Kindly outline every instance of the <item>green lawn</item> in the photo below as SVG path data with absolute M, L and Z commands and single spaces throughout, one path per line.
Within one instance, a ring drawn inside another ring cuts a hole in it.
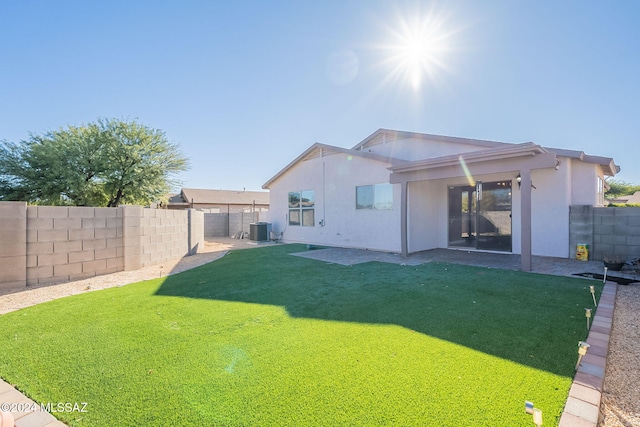
M 577 342 L 586 337 L 585 307 L 593 306 L 588 288 L 592 281 L 440 263 L 411 266 L 371 263 L 348 267 L 288 255 L 305 249 L 303 245 L 284 245 L 228 253 L 223 259 L 178 275 L 61 299 L 0 316 L 0 376 L 38 402 L 87 402 L 87 412 L 56 414 L 70 426 L 261 426 L 340 425 L 532 426 L 532 419 L 524 413 L 524 400 L 530 400 L 543 410 L 545 425 L 556 425 L 568 393 L 577 356 Z

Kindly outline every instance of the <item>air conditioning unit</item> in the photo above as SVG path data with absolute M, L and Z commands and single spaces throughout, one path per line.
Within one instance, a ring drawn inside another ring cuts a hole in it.
M 250 240 L 255 241 L 269 241 L 271 233 L 272 225 L 271 223 L 263 222 L 250 223 L 250 231 L 249 236 Z

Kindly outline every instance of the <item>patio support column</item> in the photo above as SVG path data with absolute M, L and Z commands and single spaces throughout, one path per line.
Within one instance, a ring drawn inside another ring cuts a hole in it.
M 407 199 L 408 193 L 407 189 L 408 185 L 407 181 L 400 182 L 401 188 L 400 212 L 401 240 L 401 254 L 404 258 L 408 256 L 408 241 L 407 237 L 408 235 L 407 231 L 408 215 L 408 203 Z
M 532 186 L 531 175 L 531 170 L 525 169 L 521 171 L 521 184 L 520 188 L 521 204 L 521 271 L 532 271 L 531 248 L 531 210 L 532 206 L 531 199 L 531 190 Z

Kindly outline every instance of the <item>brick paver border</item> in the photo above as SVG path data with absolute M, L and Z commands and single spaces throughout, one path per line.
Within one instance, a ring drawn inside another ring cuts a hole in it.
M 66 427 L 66 425 L 58 420 L 48 412 L 41 410 L 33 410 L 38 406 L 33 400 L 29 399 L 4 380 L 0 379 L 0 403 L 7 403 L 16 405 L 12 409 L 19 409 L 10 413 L 14 416 L 15 427 Z M 27 409 L 26 411 L 22 409 Z
M 586 341 L 590 346 L 587 353 L 583 358 L 578 368 L 562 415 L 560 420 L 559 427 L 597 427 L 600 414 L 600 406 L 603 388 L 610 337 L 613 323 L 613 317 L 617 288 L 617 284 L 613 282 L 606 282 L 596 310 L 595 316 Z

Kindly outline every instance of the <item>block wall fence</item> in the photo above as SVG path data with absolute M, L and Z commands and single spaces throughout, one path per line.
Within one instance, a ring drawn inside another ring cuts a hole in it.
M 599 261 L 605 257 L 612 257 L 616 256 L 625 259 L 640 258 L 640 207 L 594 207 L 587 205 L 570 206 L 570 257 L 575 258 L 577 244 L 584 243 L 589 245 L 589 259 Z
M 138 206 L 123 206 L 116 208 L 29 206 L 23 202 L 0 202 L 0 290 L 13 290 L 32 285 L 45 285 L 81 279 L 121 271 L 134 270 L 196 253 L 204 244 L 204 213 L 193 210 L 179 211 L 143 208 Z
M 204 212 L 204 229 L 205 237 L 230 237 L 235 236 L 238 232 L 243 231 L 248 234 L 250 230 L 250 224 L 256 222 L 260 221 L 260 212 L 247 213 L 243 212 L 233 213 L 210 213 Z

